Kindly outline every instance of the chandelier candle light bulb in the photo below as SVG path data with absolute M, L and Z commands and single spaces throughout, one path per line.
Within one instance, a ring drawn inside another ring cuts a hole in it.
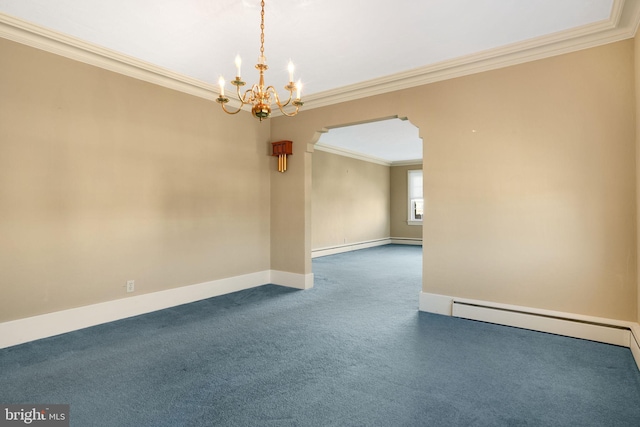
M 238 54 L 237 56 L 236 54 L 235 63 L 237 69 L 237 73 L 236 75 L 238 80 L 240 79 L 241 75 L 241 62 L 242 64 L 241 58 Z
M 294 81 L 293 79 L 294 69 L 294 65 L 290 59 L 288 65 L 289 78 L 289 82 L 293 82 Z
M 277 92 L 273 86 L 266 86 L 264 82 L 264 73 L 268 68 L 264 54 L 264 9 L 265 1 L 261 0 L 261 23 L 260 54 L 255 68 L 259 71 L 259 82 L 241 94 L 241 89 L 246 83 L 241 80 L 241 59 L 239 55 L 236 56 L 235 61 L 237 72 L 236 78 L 229 83 L 236 86 L 237 96 L 241 105 L 237 110 L 231 111 L 226 108 L 225 104 L 229 102 L 229 98 L 224 95 L 224 86 L 225 82 L 223 77 L 219 78 L 220 91 L 220 95 L 216 100 L 221 106 L 224 111 L 229 114 L 236 114 L 241 110 L 243 106 L 248 104 L 252 106 L 252 114 L 261 121 L 271 116 L 271 104 L 275 103 L 283 115 L 290 117 L 295 116 L 298 112 L 300 107 L 304 104 L 300 99 L 301 85 L 300 80 L 296 85 L 293 80 L 294 70 L 294 66 L 291 60 L 289 60 L 288 68 L 289 76 L 289 83 L 283 88 L 289 92 L 288 98 L 282 103 Z M 284 110 L 291 104 L 295 109 Z M 296 98 L 293 100 L 293 92 L 296 88 Z

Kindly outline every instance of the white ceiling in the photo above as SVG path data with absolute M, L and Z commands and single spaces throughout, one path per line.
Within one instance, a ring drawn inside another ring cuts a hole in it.
M 419 129 L 406 120 L 395 118 L 348 126 L 334 128 L 323 134 L 315 147 L 316 149 L 372 162 L 391 165 L 419 163 L 422 158 L 422 140 L 419 136 Z
M 304 108 L 311 108 L 549 56 L 632 37 L 640 19 L 639 0 L 297 0 L 265 0 L 265 54 L 270 68 L 266 74 L 267 83 L 279 88 L 286 84 L 288 60 L 292 59 L 296 66 L 295 79 L 302 79 Z M 256 63 L 260 44 L 260 1 L 254 0 L 0 0 L 0 36 L 18 41 L 203 97 L 216 98 L 218 76 L 225 75 L 227 82 L 235 77 L 234 57 L 239 53 L 243 59 L 243 79 L 251 84 L 257 80 Z M 324 136 L 343 133 L 353 137 L 353 131 L 335 129 Z M 370 155 L 395 161 L 377 152 Z

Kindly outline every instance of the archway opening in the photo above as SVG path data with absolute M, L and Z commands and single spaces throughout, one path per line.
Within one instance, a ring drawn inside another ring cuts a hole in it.
M 335 125 L 323 129 L 314 146 L 312 161 L 311 186 L 311 257 L 315 258 L 391 244 L 395 245 L 422 246 L 422 208 L 423 204 L 422 183 L 422 142 L 418 128 L 405 118 L 392 117 L 357 123 Z M 422 257 L 420 252 L 419 261 L 419 280 L 417 287 L 421 286 Z M 412 188 L 412 173 L 418 188 Z M 415 203 L 419 195 L 420 204 Z M 415 180 L 416 173 L 421 177 Z

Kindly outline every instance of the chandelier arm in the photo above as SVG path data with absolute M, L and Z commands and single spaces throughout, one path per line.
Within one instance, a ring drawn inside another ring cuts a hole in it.
M 289 98 L 286 103 L 282 104 L 279 99 L 277 92 L 273 86 L 269 86 L 265 91 L 270 91 L 274 96 L 277 105 L 282 114 L 288 117 L 292 117 L 298 114 L 299 109 L 302 104 L 301 102 L 294 102 L 293 105 L 295 105 L 295 110 L 288 113 L 283 109 L 290 104 L 292 97 L 292 91 L 290 91 Z
M 279 96 L 277 92 L 273 86 L 268 86 L 266 89 L 267 93 L 269 90 L 274 95 L 275 101 L 281 111 L 282 111 L 282 108 L 286 107 L 291 102 L 292 98 L 292 91 L 289 91 L 289 95 L 288 99 L 284 104 L 280 102 Z
M 289 113 L 285 112 L 282 108 L 279 108 L 283 115 L 284 115 L 288 117 L 293 117 L 298 114 L 299 109 L 300 105 L 296 106 L 295 110 Z
M 242 107 L 244 104 L 243 102 L 240 107 L 235 111 L 231 111 L 226 108 L 225 105 L 226 102 L 220 102 L 221 105 L 224 112 L 225 112 L 232 115 L 239 113 L 242 109 Z
M 238 87 L 238 95 L 243 107 L 245 104 L 249 104 L 252 103 L 255 99 L 255 94 L 257 89 L 257 85 L 255 83 L 251 88 L 246 90 L 243 96 L 241 93 Z
M 253 84 L 253 85 L 249 92 L 251 93 L 251 96 L 250 101 L 255 101 L 258 97 L 257 95 L 261 93 L 262 93 L 263 90 L 260 85 L 256 83 L 257 84 Z

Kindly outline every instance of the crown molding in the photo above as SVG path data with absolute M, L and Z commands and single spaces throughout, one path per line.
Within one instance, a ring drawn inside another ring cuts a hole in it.
M 353 158 L 359 160 L 367 162 L 390 167 L 399 166 L 422 165 L 422 159 L 414 159 L 398 161 L 390 161 L 373 156 L 367 155 L 360 152 L 357 152 L 346 149 L 328 145 L 319 142 L 314 145 L 314 150 L 321 151 L 345 157 Z
M 0 12 L 0 37 L 33 47 L 38 49 L 144 81 L 209 100 L 215 100 L 219 93 L 217 86 L 172 71 L 110 49 L 95 45 L 74 37 L 32 23 Z M 233 94 L 229 96 L 231 107 L 237 108 L 241 105 L 239 101 Z M 246 111 L 252 111 L 245 107 Z
M 326 145 L 320 142 L 319 142 L 314 145 L 314 150 L 316 150 L 338 155 L 345 157 L 353 158 L 359 160 L 377 164 L 385 166 L 391 166 L 392 162 L 376 157 L 367 155 L 362 153 L 349 150 L 332 146 Z
M 500 47 L 411 70 L 334 89 L 305 97 L 305 109 L 311 109 L 410 88 L 436 82 L 506 67 L 608 44 L 634 37 L 640 23 L 640 1 L 628 0 L 614 0 L 610 17 L 606 20 Z
M 131 77 L 203 98 L 212 99 L 218 94 L 214 90 L 214 86 L 193 78 L 188 77 L 106 48 L 101 47 L 50 29 L 45 28 L 7 14 L 0 12 L 0 36 L 7 39 L 55 54 Z
M 423 163 L 423 159 L 413 159 L 411 160 L 395 161 L 391 163 L 392 168 L 393 167 L 398 166 L 418 166 L 418 165 L 422 167 Z
M 305 99 L 305 110 L 381 94 L 532 61 L 598 46 L 634 37 L 640 22 L 640 1 L 630 0 L 614 0 L 610 19 L 545 36 L 403 72 L 319 93 L 308 95 Z M 7 39 L 88 64 L 161 86 L 213 101 L 218 95 L 218 89 L 213 85 L 134 58 L 34 24 L 0 12 L 0 36 Z M 232 94 L 230 104 L 236 108 L 240 103 Z M 273 117 L 281 115 L 274 111 Z

